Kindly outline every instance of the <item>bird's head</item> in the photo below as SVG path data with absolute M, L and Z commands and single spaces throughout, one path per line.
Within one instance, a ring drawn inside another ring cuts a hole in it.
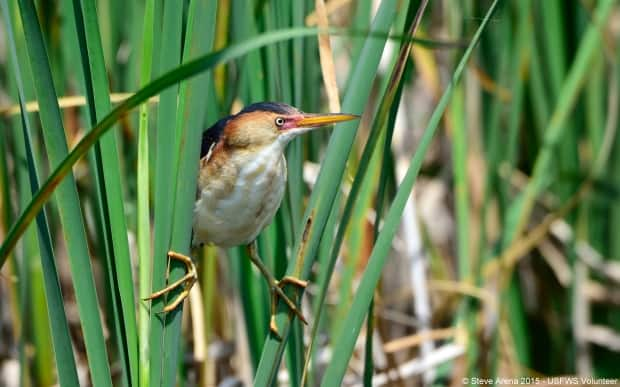
M 278 142 L 283 146 L 299 135 L 314 129 L 341 122 L 360 118 L 356 115 L 340 113 L 316 114 L 304 113 L 293 107 L 282 103 L 262 102 L 249 105 L 237 114 L 228 118 L 224 124 L 223 129 L 227 145 L 237 147 L 262 147 Z

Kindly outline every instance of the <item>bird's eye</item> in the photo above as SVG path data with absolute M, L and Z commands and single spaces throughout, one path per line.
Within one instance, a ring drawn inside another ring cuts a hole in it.
M 284 118 L 280 117 L 277 117 L 275 120 L 275 124 L 279 127 L 283 126 L 285 122 Z

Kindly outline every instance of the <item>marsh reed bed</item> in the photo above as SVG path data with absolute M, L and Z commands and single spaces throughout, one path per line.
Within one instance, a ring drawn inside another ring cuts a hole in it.
M 610 383 L 620 377 L 620 142 L 618 117 L 620 77 L 620 9 L 614 1 L 309 0 L 61 1 L 0 0 L 0 386 L 79 385 L 110 386 L 234 385 L 411 386 L 415 385 Z M 246 104 L 267 100 L 286 102 L 308 112 L 340 111 L 362 115 L 362 119 L 294 140 L 287 150 L 289 180 L 283 203 L 271 225 L 259 237 L 260 254 L 278 277 L 292 273 L 311 282 L 299 300 L 310 325 L 305 326 L 280 307 L 276 318 L 284 339 L 268 335 L 269 291 L 241 248 L 223 250 L 208 245 L 195 254 L 200 279 L 186 303 L 174 312 L 161 314 L 164 301 L 144 302 L 143 298 L 183 274 L 183 268 L 165 260 L 168 249 L 188 253 L 201 132 L 220 117 L 239 111 Z

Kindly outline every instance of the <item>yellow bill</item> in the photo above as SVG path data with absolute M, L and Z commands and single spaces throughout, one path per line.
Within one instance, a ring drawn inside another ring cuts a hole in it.
M 296 122 L 296 127 L 313 127 L 324 126 L 338 123 L 352 120 L 361 118 L 360 116 L 351 114 L 341 113 L 330 113 L 326 114 L 304 114 L 304 117 L 300 120 Z

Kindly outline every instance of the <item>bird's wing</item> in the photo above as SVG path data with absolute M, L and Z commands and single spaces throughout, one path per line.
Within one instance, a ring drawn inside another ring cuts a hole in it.
M 201 148 L 200 159 L 207 157 L 207 162 L 210 157 L 215 146 L 217 145 L 221 138 L 225 127 L 230 117 L 225 117 L 216 122 L 215 124 L 203 132 Z

